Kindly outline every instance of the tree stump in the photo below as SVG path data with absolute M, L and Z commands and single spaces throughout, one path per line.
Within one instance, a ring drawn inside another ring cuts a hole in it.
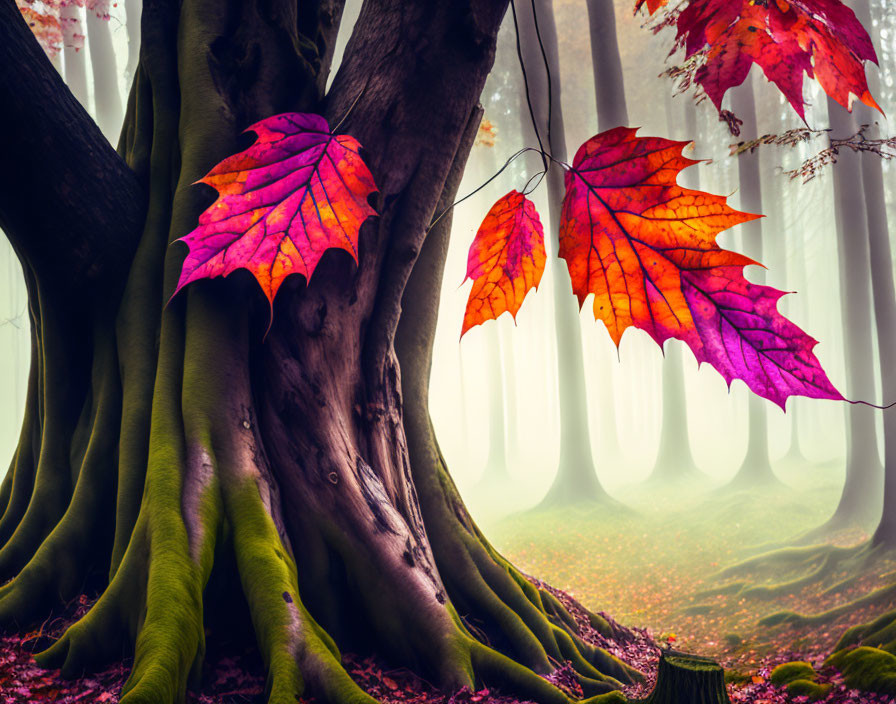
M 730 704 L 725 685 L 723 668 L 713 660 L 668 649 L 660 656 L 657 684 L 645 704 Z

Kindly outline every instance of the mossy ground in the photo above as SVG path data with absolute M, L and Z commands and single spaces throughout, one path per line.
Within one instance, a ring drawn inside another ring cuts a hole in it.
M 610 612 L 624 624 L 649 628 L 659 640 L 669 639 L 675 647 L 717 658 L 728 667 L 749 676 L 768 663 L 799 659 L 800 652 L 817 659 L 827 656 L 848 627 L 869 621 L 893 606 L 889 604 L 866 605 L 825 624 L 760 626 L 759 619 L 781 609 L 816 614 L 894 582 L 893 566 L 885 559 L 859 575 L 834 572 L 824 580 L 760 600 L 745 597 L 737 583 L 725 593 L 708 596 L 700 593 L 717 585 L 712 578 L 720 570 L 756 553 L 756 548 L 796 537 L 824 522 L 836 506 L 841 479 L 834 464 L 780 472 L 790 488 L 723 494 L 713 493 L 713 487 L 688 485 L 677 489 L 631 486 L 614 493 L 635 511 L 621 514 L 603 507 L 576 506 L 549 512 L 520 512 L 490 523 L 482 516 L 491 540 L 521 569 L 569 591 L 587 607 Z M 840 545 L 860 544 L 867 536 L 858 529 L 832 537 Z M 785 567 L 760 575 L 752 584 L 790 579 Z M 848 576 L 856 578 L 838 593 L 824 593 L 831 584 Z

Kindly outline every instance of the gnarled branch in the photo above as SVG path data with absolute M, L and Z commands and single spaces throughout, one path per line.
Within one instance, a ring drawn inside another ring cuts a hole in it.
M 0 64 L 6 68 L 0 72 L 0 152 L 3 156 L 3 176 L 0 191 L 0 224 L 19 254 L 45 280 L 51 277 L 66 289 L 76 289 L 97 281 L 125 275 L 144 223 L 145 196 L 137 177 L 107 140 L 63 82 L 34 37 L 13 0 L 0 0 Z

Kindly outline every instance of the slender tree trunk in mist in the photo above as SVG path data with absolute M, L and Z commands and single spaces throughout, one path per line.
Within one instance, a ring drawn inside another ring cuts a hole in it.
M 790 297 L 790 310 L 799 310 L 802 318 L 808 315 L 807 297 L 809 282 L 809 276 L 804 253 L 801 248 L 805 241 L 803 232 L 798 231 L 793 249 L 793 257 L 794 271 L 793 286 L 795 290 L 802 293 Z M 790 411 L 793 415 L 790 448 L 786 456 L 795 462 L 807 462 L 808 458 L 803 450 L 801 437 L 799 429 L 818 415 L 818 406 L 812 407 L 812 413 L 807 413 L 807 407 L 794 404 L 794 408 Z M 788 226 L 790 221 L 784 219 Z M 785 248 L 785 257 L 788 252 Z
M 777 246 L 772 248 L 774 253 L 769 256 L 769 264 L 776 271 L 787 272 L 787 258 L 788 244 L 787 229 L 784 223 L 783 210 L 780 192 L 777 188 L 770 189 L 771 203 L 767 209 L 769 222 L 777 228 L 780 224 L 779 236 L 776 240 Z M 800 434 L 800 420 L 802 416 L 801 407 L 798 403 L 798 399 L 794 399 L 789 402 L 784 422 L 789 421 L 791 430 L 787 449 L 781 459 L 783 463 L 792 466 L 806 465 L 807 460 L 802 450 Z M 786 281 L 786 289 L 799 292 L 805 290 L 802 285 L 806 278 L 796 276 Z M 791 295 L 784 298 L 788 311 L 798 310 L 796 297 Z M 788 318 L 799 318 L 799 316 L 787 315 Z M 795 255 L 799 258 L 800 254 Z
M 458 382 L 459 386 L 461 417 L 461 445 L 464 449 L 465 453 L 465 460 L 469 460 L 470 453 L 469 451 L 470 445 L 469 418 L 466 412 L 468 401 L 468 396 L 465 378 L 465 369 L 462 345 L 457 345 L 457 355 L 459 380 Z
M 483 328 L 487 350 L 489 429 L 489 449 L 486 463 L 480 484 L 499 486 L 506 484 L 509 479 L 506 452 L 504 382 L 502 364 L 502 347 L 497 322 L 489 321 Z
M 892 255 L 881 157 L 872 153 L 863 153 L 860 158 L 867 217 L 872 294 L 877 335 L 883 405 L 891 403 L 896 399 L 896 288 L 894 284 Z M 882 517 L 873 537 L 873 544 L 896 544 L 896 409 L 883 410 L 884 454 L 884 484 Z M 880 137 L 879 121 L 882 115 L 856 100 L 854 111 L 856 124 L 869 124 L 868 136 L 871 140 Z M 872 20 L 871 8 L 868 0 L 850 3 L 863 25 L 868 28 L 875 45 L 879 46 L 877 31 Z M 869 71 L 869 87 L 873 95 L 879 95 L 881 86 L 878 72 L 873 69 Z
M 517 382 L 513 331 L 499 330 L 499 340 L 501 344 L 504 375 L 504 393 L 505 403 L 504 407 L 505 437 L 505 445 L 507 449 L 519 446 L 519 442 Z
M 598 131 L 602 132 L 615 127 L 628 125 L 628 118 L 621 59 L 617 40 L 615 14 L 613 0 L 588 0 L 587 6 L 598 124 Z M 617 418 L 612 368 L 614 364 L 618 364 L 618 359 L 612 352 L 604 337 L 600 335 L 600 341 L 596 346 L 596 365 L 602 413 L 599 419 L 601 454 L 606 461 L 622 460 L 622 453 L 618 437 Z
M 868 228 L 861 160 L 859 156 L 849 150 L 842 150 L 833 166 L 833 188 L 836 217 L 841 297 L 841 315 L 844 322 L 844 350 L 847 380 L 846 395 L 855 399 L 872 399 L 877 397 L 873 368 L 871 309 L 872 303 L 869 281 L 870 262 Z M 838 506 L 825 526 L 833 530 L 856 523 L 863 524 L 876 521 L 881 514 L 881 492 L 883 468 L 880 462 L 874 409 L 861 405 L 844 404 L 847 421 L 847 451 L 845 484 Z M 829 122 L 833 136 L 844 137 L 854 134 L 856 127 L 855 118 L 833 100 L 828 99 Z
M 119 78 L 109 22 L 96 16 L 95 12 L 88 10 L 86 19 L 87 37 L 89 42 L 94 86 L 95 115 L 97 124 L 112 144 L 116 144 L 123 120 L 123 109 L 119 86 Z
M 502 367 L 502 350 L 498 320 L 490 320 L 480 326 L 482 334 L 487 367 L 489 448 L 485 466 L 480 483 L 492 487 L 502 486 L 508 481 L 507 454 L 507 441 L 505 431 L 505 417 L 507 410 L 504 391 L 504 373 Z M 480 146 L 478 150 L 479 155 L 478 182 L 483 183 L 499 170 L 496 147 Z
M 590 439 L 582 341 L 578 308 L 565 262 L 558 261 L 552 270 L 560 418 L 560 453 L 558 471 L 553 483 L 542 504 L 546 506 L 581 502 L 610 500 L 596 474 Z M 534 18 L 531 3 L 523 2 L 517 7 L 520 29 L 520 39 L 533 108 L 545 148 L 558 160 L 568 161 L 562 112 L 558 42 L 551 0 L 536 0 Z M 564 190 L 564 171 L 554 163 L 548 173 L 549 228 L 552 252 L 558 252 L 558 226 Z M 536 17 L 550 73 L 549 86 L 535 25 Z M 523 107 L 523 135 L 531 135 L 531 125 L 527 130 L 528 108 Z M 535 143 L 531 137 L 526 144 Z
M 748 443 L 746 456 L 740 468 L 729 485 L 733 487 L 747 487 L 777 482 L 769 458 L 766 401 L 751 393 L 748 398 Z M 747 152 L 738 156 L 739 190 L 739 204 L 742 211 L 753 213 L 763 213 L 759 158 L 759 154 Z M 755 99 L 751 80 L 749 76 L 744 83 L 733 90 L 732 108 L 734 112 L 744 122 L 740 139 L 745 140 L 755 139 L 758 135 Z M 757 220 L 741 225 L 745 254 L 758 261 L 762 261 L 762 242 L 763 234 L 762 219 Z M 751 272 L 750 279 L 760 284 L 764 281 L 764 270 L 756 266 Z
M 706 477 L 698 469 L 692 455 L 689 436 L 684 369 L 683 343 L 677 340 L 670 340 L 664 347 L 662 386 L 663 412 L 657 461 L 647 481 L 666 483 Z M 696 109 L 690 98 L 686 96 L 684 107 L 684 139 L 696 139 Z M 684 171 L 678 178 L 681 185 L 693 189 L 700 189 L 699 167 L 695 166 Z M 666 102 L 667 120 L 670 137 L 680 131 L 676 127 L 677 120 L 673 120 L 673 101 L 669 97 Z
M 132 83 L 138 63 L 140 44 L 140 20 L 142 12 L 142 0 L 125 0 L 126 23 L 128 42 L 128 57 L 125 70 L 125 74 L 128 84 Z
M 627 105 L 625 95 L 623 71 L 616 30 L 614 0 L 588 0 L 587 5 L 589 21 L 590 39 L 599 131 L 602 132 L 620 126 L 628 126 Z
M 63 55 L 64 61 L 64 79 L 70 90 L 86 110 L 90 111 L 87 86 L 87 73 L 85 51 L 86 43 L 79 48 L 74 48 L 71 44 L 75 41 L 74 36 L 84 34 L 81 8 L 74 4 L 63 6 L 61 13 L 64 41 Z
M 767 240 L 769 245 L 768 264 L 771 270 L 782 276 L 785 290 L 799 292 L 803 294 L 785 296 L 779 306 L 789 313 L 798 312 L 800 304 L 805 298 L 804 282 L 806 281 L 803 253 L 799 248 L 793 247 L 794 274 L 788 277 L 788 248 L 794 237 L 785 214 L 783 189 L 779 187 L 777 181 L 784 177 L 767 167 L 762 173 L 762 177 L 770 187 L 766 192 L 766 223 L 775 234 Z M 791 466 L 805 465 L 807 461 L 801 449 L 800 428 L 801 407 L 797 404 L 798 398 L 788 401 L 784 423 L 789 423 L 791 430 L 787 449 L 781 461 Z M 779 134 L 786 129 L 780 109 L 775 107 L 775 118 L 770 127 L 772 133 Z M 789 315 L 786 317 L 800 319 L 799 315 Z
M 892 403 L 896 398 L 896 292 L 894 288 L 892 261 L 881 160 L 877 155 L 866 153 L 861 158 L 868 222 L 871 277 L 880 362 L 882 396 L 884 404 Z M 892 408 L 883 411 L 884 453 L 884 484 L 882 517 L 873 537 L 874 544 L 885 543 L 891 545 L 896 543 L 896 410 Z M 877 138 L 879 130 L 874 126 L 868 138 Z M 866 119 L 860 111 L 857 116 L 861 119 Z

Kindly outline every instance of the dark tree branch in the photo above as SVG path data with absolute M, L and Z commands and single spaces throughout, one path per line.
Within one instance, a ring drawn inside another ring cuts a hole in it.
M 5 67 L 0 73 L 0 152 L 3 163 L 2 187 L 0 191 L 0 225 L 18 252 L 42 279 L 50 277 L 66 290 L 125 275 L 142 230 L 145 207 L 144 190 L 136 177 L 63 82 L 34 37 L 13 0 L 0 0 L 0 65 Z

